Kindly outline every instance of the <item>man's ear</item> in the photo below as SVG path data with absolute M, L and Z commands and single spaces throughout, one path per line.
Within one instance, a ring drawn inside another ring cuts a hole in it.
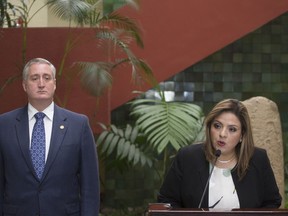
M 26 85 L 25 81 L 22 81 L 22 86 L 25 92 L 26 92 Z
M 55 91 L 57 86 L 56 83 L 56 79 L 54 79 L 54 91 Z

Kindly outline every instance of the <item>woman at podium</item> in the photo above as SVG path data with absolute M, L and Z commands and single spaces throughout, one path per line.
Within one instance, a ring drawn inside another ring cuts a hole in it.
M 170 203 L 173 208 L 210 208 L 223 209 L 246 208 L 278 208 L 281 204 L 282 199 L 271 167 L 269 159 L 265 150 L 254 146 L 250 121 L 247 109 L 240 101 L 233 99 L 227 99 L 218 103 L 205 118 L 206 138 L 204 143 L 193 144 L 180 149 L 168 172 L 160 189 L 158 197 L 158 202 L 165 203 Z

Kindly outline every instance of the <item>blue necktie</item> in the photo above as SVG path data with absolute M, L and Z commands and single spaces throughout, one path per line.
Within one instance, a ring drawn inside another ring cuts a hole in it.
M 45 113 L 39 112 L 34 115 L 36 119 L 36 122 L 33 128 L 31 144 L 31 156 L 33 165 L 36 173 L 39 179 L 41 179 L 44 170 L 45 164 L 45 132 L 43 118 L 45 117 Z

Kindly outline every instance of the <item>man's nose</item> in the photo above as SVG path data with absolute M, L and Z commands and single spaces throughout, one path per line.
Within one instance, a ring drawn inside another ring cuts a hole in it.
M 45 82 L 43 78 L 42 77 L 40 78 L 39 79 L 38 85 L 39 87 L 44 86 Z

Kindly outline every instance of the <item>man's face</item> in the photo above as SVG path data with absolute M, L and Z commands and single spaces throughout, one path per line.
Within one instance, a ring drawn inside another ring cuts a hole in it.
M 28 99 L 31 104 L 35 104 L 44 103 L 50 104 L 53 100 L 54 93 L 56 88 L 56 79 L 53 78 L 53 74 L 49 65 L 42 63 L 35 63 L 30 66 L 30 69 L 26 80 L 23 80 L 23 83 L 22 83 L 24 91 L 27 93 Z

